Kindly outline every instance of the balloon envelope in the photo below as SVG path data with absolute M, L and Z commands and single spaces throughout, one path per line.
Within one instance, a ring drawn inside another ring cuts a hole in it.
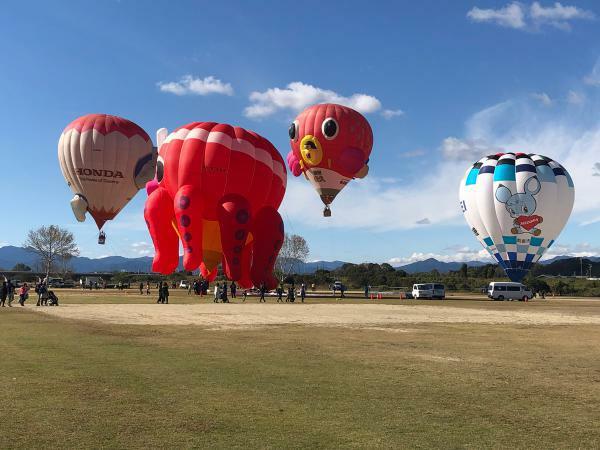
M 542 155 L 518 153 L 502 153 L 482 158 L 468 169 L 460 185 L 460 204 L 467 223 L 479 241 L 497 263 L 501 266 L 512 281 L 520 282 L 530 269 L 553 244 L 569 218 L 574 202 L 574 185 L 571 177 L 565 168 L 555 161 Z
M 288 166 L 294 175 L 298 176 L 303 173 L 307 179 L 313 186 L 326 206 L 326 211 L 340 191 L 354 178 L 362 178 L 368 174 L 368 163 L 373 143 L 373 134 L 368 121 L 359 113 L 351 108 L 335 104 L 319 104 L 310 107 L 300 113 L 289 129 L 290 142 L 292 150 L 287 157 Z
M 172 273 L 178 266 L 180 240 L 184 250 L 183 267 L 189 271 L 199 268 L 206 279 L 214 279 L 218 264 L 222 263 L 226 276 L 246 287 L 265 284 L 270 288 L 277 284 L 271 273 L 284 237 L 283 221 L 277 211 L 286 190 L 287 176 L 285 166 L 279 153 L 268 140 L 251 131 L 229 125 L 210 122 L 193 122 L 177 129 L 167 136 L 160 148 L 155 179 L 147 185 L 148 198 L 146 202 L 145 216 L 156 251 L 152 270 L 165 274 Z
M 58 157 L 62 173 L 76 197 L 71 203 L 79 221 L 83 219 L 87 208 L 100 229 L 107 220 L 113 219 L 145 183 L 151 179 L 154 174 L 154 166 L 152 142 L 146 132 L 136 124 L 124 118 L 105 114 L 90 114 L 78 118 L 69 124 L 62 133 L 58 145 Z M 82 208 L 81 215 L 76 214 Z

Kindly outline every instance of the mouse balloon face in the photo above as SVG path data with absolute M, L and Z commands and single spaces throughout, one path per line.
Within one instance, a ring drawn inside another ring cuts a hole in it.
M 574 202 L 574 187 L 572 179 L 566 169 L 555 161 L 542 155 L 518 153 L 501 153 L 482 158 L 468 169 L 460 185 L 460 204 L 467 222 L 482 245 L 504 270 L 511 281 L 520 282 L 534 263 L 538 261 L 548 248 L 553 244 L 569 218 Z
M 310 107 L 300 113 L 289 128 L 290 145 L 292 149 L 287 158 L 289 168 L 296 177 L 303 173 L 315 188 L 326 207 L 324 215 L 330 215 L 329 206 L 338 194 L 352 179 L 365 177 L 368 172 L 368 163 L 373 143 L 373 134 L 368 121 L 358 112 L 345 106 L 334 104 L 319 104 Z

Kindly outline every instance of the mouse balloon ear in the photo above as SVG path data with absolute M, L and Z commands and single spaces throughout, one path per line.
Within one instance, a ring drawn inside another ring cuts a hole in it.
M 536 176 L 533 176 L 526 180 L 525 184 L 524 185 L 524 189 L 525 193 L 532 195 L 534 195 L 538 193 L 541 189 L 541 184 L 539 180 Z
M 505 203 L 511 198 L 512 194 L 509 188 L 501 184 L 500 184 L 497 189 L 495 195 L 496 199 L 501 203 Z

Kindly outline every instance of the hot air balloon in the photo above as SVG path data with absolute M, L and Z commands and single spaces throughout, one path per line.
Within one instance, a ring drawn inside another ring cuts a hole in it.
M 177 269 L 179 261 L 179 241 L 183 244 L 184 253 L 183 264 L 186 270 L 191 271 L 200 268 L 202 275 L 210 281 L 216 276 L 218 263 L 222 263 L 226 276 L 244 287 L 266 285 L 270 290 L 278 284 L 272 271 L 284 238 L 283 222 L 277 210 L 284 196 L 287 180 L 285 165 L 279 153 L 268 140 L 251 131 L 229 125 L 210 122 L 194 122 L 177 129 L 167 136 L 160 148 L 156 169 L 156 178 L 146 186 L 149 196 L 146 202 L 145 217 L 156 251 L 152 266 L 153 271 L 168 274 Z
M 368 164 L 373 142 L 372 130 L 367 120 L 359 113 L 351 108 L 335 104 L 318 104 L 305 109 L 290 126 L 289 134 L 292 151 L 287 156 L 288 165 L 293 175 L 298 176 L 303 173 L 308 181 L 314 186 L 325 206 L 324 216 L 329 217 L 331 213 L 329 206 L 338 194 L 352 179 L 365 177 L 368 172 Z
M 492 257 L 501 266 L 512 281 L 520 282 L 528 272 L 533 264 L 552 246 L 568 220 L 574 204 L 574 185 L 571 177 L 565 168 L 555 161 L 542 155 L 518 153 L 500 153 L 482 158 L 469 168 L 460 184 L 460 205 L 468 224 L 479 241 Z
M 70 202 L 77 221 L 83 222 L 87 211 L 93 217 L 100 231 L 99 243 L 104 243 L 105 236 L 102 229 L 106 221 L 113 219 L 154 174 L 155 162 L 151 140 L 145 131 L 133 122 L 120 117 L 104 114 L 89 114 L 76 119 L 66 127 L 60 137 L 58 145 L 58 158 L 63 175 L 75 196 Z

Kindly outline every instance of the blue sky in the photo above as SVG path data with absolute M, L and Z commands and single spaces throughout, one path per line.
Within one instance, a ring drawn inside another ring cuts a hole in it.
M 0 21 L 0 53 L 4 61 L 0 72 L 1 192 L 5 207 L 0 222 L 0 244 L 21 245 L 28 229 L 55 222 L 74 231 L 83 255 L 94 257 L 112 254 L 133 256 L 153 253 L 141 214 L 146 193 L 140 192 L 113 223 L 107 223 L 108 245 L 97 246 L 94 222 L 76 223 L 68 204 L 72 195 L 60 173 L 55 149 L 63 127 L 78 115 L 101 111 L 132 119 L 152 135 L 158 127 L 173 128 L 195 120 L 221 121 L 251 128 L 270 139 L 285 157 L 289 149 L 287 126 L 309 98 L 352 100 L 353 95 L 364 94 L 364 114 L 372 124 L 375 140 L 368 179 L 353 182 L 334 202 L 332 219 L 322 218 L 320 200 L 305 181 L 288 176 L 288 192 L 281 211 L 288 231 L 303 235 L 309 241 L 312 259 L 403 263 L 432 256 L 448 260 L 482 258 L 479 246 L 464 222 L 457 201 L 458 182 L 467 166 L 490 149 L 522 150 L 545 154 L 563 163 L 575 178 L 577 194 L 574 215 L 559 240 L 555 253 L 600 254 L 600 177 L 594 176 L 600 149 L 600 6 L 592 1 L 513 3 L 485 1 L 358 2 L 276 1 L 238 2 L 120 2 L 13 2 L 4 5 Z

